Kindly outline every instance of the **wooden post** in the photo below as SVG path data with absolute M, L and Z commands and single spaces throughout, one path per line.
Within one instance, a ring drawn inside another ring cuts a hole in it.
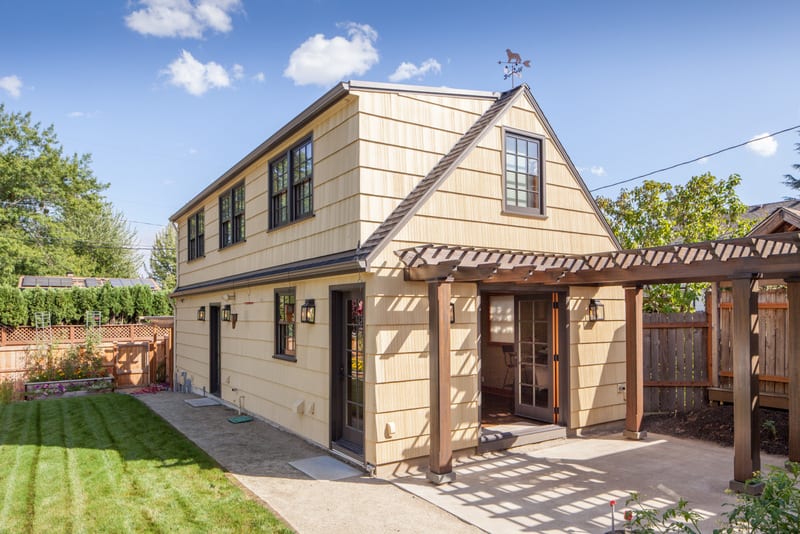
M 789 462 L 800 462 L 800 360 L 800 312 L 800 277 L 787 279 L 788 315 L 788 330 L 787 334 L 788 340 L 787 350 L 789 383 L 788 387 L 789 393 Z
M 430 398 L 430 451 L 428 479 L 436 485 L 453 482 L 455 478 L 452 468 L 451 413 L 450 378 L 451 371 L 450 356 L 450 330 L 449 307 L 451 292 L 450 284 L 437 281 L 428 283 L 429 318 Z
M 626 392 L 627 398 L 624 436 L 629 439 L 639 440 L 646 437 L 646 432 L 641 430 L 644 409 L 643 342 L 643 329 L 642 306 L 643 301 L 642 288 L 638 286 L 625 288 L 626 332 Z
M 719 387 L 719 352 L 720 342 L 719 337 L 720 333 L 719 322 L 720 315 L 719 306 L 719 283 L 714 281 L 711 286 L 706 306 L 707 319 L 709 320 L 708 338 L 709 378 L 712 387 Z
M 760 470 L 760 433 L 758 367 L 759 363 L 758 348 L 758 294 L 754 291 L 755 283 L 751 277 L 733 279 L 733 304 L 731 342 L 733 365 L 734 440 L 734 479 L 729 482 L 730 489 L 739 492 L 760 493 L 761 488 L 756 486 L 748 486 L 744 483 L 753 476 L 754 472 Z

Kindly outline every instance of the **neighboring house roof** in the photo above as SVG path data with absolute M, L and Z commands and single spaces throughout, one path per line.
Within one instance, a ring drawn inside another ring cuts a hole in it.
M 128 287 L 142 285 L 147 286 L 154 291 L 161 289 L 157 282 L 151 278 L 113 278 L 91 277 L 59 276 L 40 276 L 24 275 L 19 278 L 18 287 L 21 289 L 29 289 L 38 287 L 43 288 L 69 288 L 73 287 L 84 288 L 100 287 L 107 284 L 113 287 Z
M 761 221 L 747 234 L 751 236 L 787 232 L 800 230 L 800 200 L 789 200 L 787 201 L 770 203 L 761 205 L 750 206 L 744 216 L 744 218 Z

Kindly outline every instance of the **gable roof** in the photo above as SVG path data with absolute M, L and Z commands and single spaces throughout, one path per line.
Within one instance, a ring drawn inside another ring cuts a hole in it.
M 452 173 L 483 137 L 493 128 L 504 112 L 511 108 L 518 98 L 526 97 L 540 119 L 548 135 L 563 156 L 567 165 L 571 170 L 602 224 L 611 238 L 618 251 L 621 247 L 609 225 L 570 158 L 534 98 L 528 85 L 523 83 L 516 88 L 502 93 L 483 115 L 478 119 L 450 150 L 400 203 L 383 223 L 382 222 L 359 249 L 359 255 L 365 259 L 368 266 L 375 257 L 413 216 L 433 193 Z
M 762 205 L 750 206 L 744 217 L 751 219 L 762 220 L 746 235 L 751 236 L 770 234 L 791 231 L 795 231 L 800 229 L 800 200 L 791 200 L 787 201 L 771 203 Z

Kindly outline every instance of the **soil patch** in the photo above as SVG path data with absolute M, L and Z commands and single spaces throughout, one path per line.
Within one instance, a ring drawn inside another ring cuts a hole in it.
M 643 422 L 643 429 L 650 432 L 713 442 L 725 446 L 733 446 L 733 405 L 713 405 L 697 410 L 685 413 L 669 414 L 654 414 L 646 415 Z M 761 450 L 765 453 L 788 456 L 788 411 L 765 408 L 760 408 L 760 423 Z

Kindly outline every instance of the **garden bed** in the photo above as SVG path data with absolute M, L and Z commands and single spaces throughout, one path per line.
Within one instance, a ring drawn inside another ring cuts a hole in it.
M 30 382 L 24 383 L 24 395 L 26 400 L 54 397 L 64 397 L 77 396 L 95 393 L 114 392 L 114 376 L 108 376 L 106 377 L 52 381 Z

